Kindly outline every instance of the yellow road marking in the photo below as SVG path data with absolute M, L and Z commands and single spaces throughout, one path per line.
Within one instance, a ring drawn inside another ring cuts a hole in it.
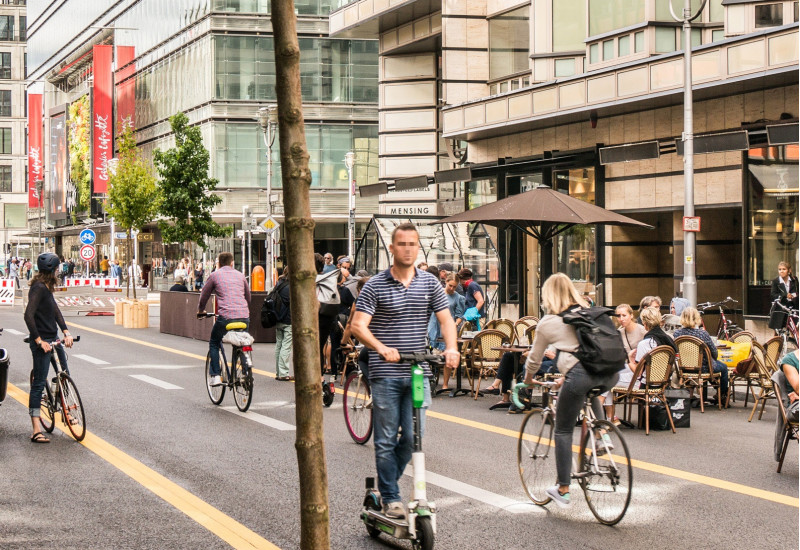
M 124 473 L 141 485 L 235 548 L 240 549 L 256 549 L 279 550 L 279 548 L 259 535 L 178 485 L 92 433 L 87 431 L 85 439 L 79 443 Z M 12 384 L 8 384 L 8 394 L 27 408 L 29 395 Z M 56 415 L 56 427 L 63 432 L 69 434 L 68 429 L 60 419 L 60 415 Z
M 724 480 L 643 461 L 632 459 L 630 464 L 636 468 L 704 485 L 762 499 L 769 501 L 794 507 L 800 509 L 800 499 L 774 492 L 764 490 Z M 428 410 L 426 414 L 430 417 L 483 431 L 517 439 L 519 435 L 518 430 L 512 430 L 434 411 Z M 70 322 L 69 325 L 88 331 L 177 354 L 205 360 L 205 356 L 201 356 L 123 336 L 106 332 Z M 276 375 L 257 369 L 252 369 L 258 374 L 273 377 Z

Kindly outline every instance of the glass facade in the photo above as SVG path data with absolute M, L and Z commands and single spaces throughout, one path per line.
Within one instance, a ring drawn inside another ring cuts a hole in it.
M 618 0 L 614 2 L 607 0 L 589 0 L 589 35 L 593 36 L 624 28 L 645 21 L 645 2 L 641 0 Z
M 303 101 L 318 102 L 330 101 L 335 102 L 378 103 L 378 41 L 356 41 L 319 38 L 299 38 L 301 56 L 300 63 Z M 216 78 L 214 97 L 219 99 L 276 100 L 275 85 L 276 81 L 273 51 L 274 43 L 272 37 L 240 36 L 216 36 L 214 41 Z
M 354 176 L 358 186 L 377 182 L 378 136 L 377 125 L 356 125 L 327 123 L 323 125 L 306 124 L 306 137 L 310 158 L 310 168 L 312 175 L 312 188 L 348 189 L 347 169 L 344 163 L 345 153 L 352 150 L 356 151 L 356 165 Z M 257 124 L 231 123 L 216 123 L 214 127 L 214 141 L 216 176 L 224 187 L 262 187 L 266 185 L 267 177 L 266 149 L 261 129 Z M 272 150 L 273 173 L 272 180 L 273 189 L 282 187 L 278 137 Z
M 669 5 L 670 0 L 656 0 L 656 20 L 673 22 L 674 20 L 671 15 Z M 684 5 L 683 0 L 672 0 L 672 8 L 676 15 L 681 16 Z M 722 10 L 721 0 L 709 0 L 709 3 L 712 4 L 712 11 L 716 17 L 718 11 Z M 696 13 L 702 4 L 702 0 L 691 0 L 691 5 L 692 13 Z M 722 19 L 712 19 L 712 21 L 722 21 Z
M 554 2 L 552 7 L 553 19 L 553 28 L 559 31 L 553 33 L 553 52 L 584 50 L 585 33 L 585 22 L 586 4 L 585 0 L 559 0 Z
M 4 227 L 9 228 L 24 228 L 27 224 L 27 204 L 4 204 Z
M 507 12 L 494 18 L 489 19 L 489 79 L 495 79 L 529 70 L 530 30 L 529 16 L 530 6 L 525 7 Z
M 597 280 L 596 249 L 596 230 L 595 226 L 576 225 L 556 237 L 554 249 L 555 257 L 555 270 L 567 274 L 574 283 L 579 292 L 594 296 L 594 286 Z M 595 171 L 592 167 L 553 171 L 553 176 L 557 190 L 578 199 L 595 204 Z
M 212 0 L 212 11 L 247 13 L 270 13 L 270 0 Z M 295 13 L 300 16 L 327 16 L 331 10 L 337 8 L 339 3 L 335 0 L 294 0 Z

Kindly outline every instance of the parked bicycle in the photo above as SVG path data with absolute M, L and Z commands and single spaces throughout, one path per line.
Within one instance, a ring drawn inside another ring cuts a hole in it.
M 368 378 L 366 374 L 362 372 L 361 368 L 356 361 L 356 370 L 350 373 L 345 382 L 343 392 L 343 409 L 346 425 L 351 438 L 357 443 L 363 445 L 370 439 L 372 432 L 372 398 Z
M 50 383 L 46 384 L 42 393 L 40 421 L 43 429 L 50 434 L 54 431 L 56 414 L 61 413 L 63 421 L 76 441 L 82 441 L 86 433 L 85 415 L 80 396 L 72 377 L 62 368 L 55 347 L 64 345 L 60 339 L 48 343 L 54 348 L 51 354 L 51 363 L 55 374 Z M 73 342 L 77 342 L 81 339 L 79 335 L 73 338 Z M 32 370 L 30 377 L 32 385 L 34 376 Z M 23 341 L 28 344 L 31 338 L 27 337 Z
M 740 303 L 733 299 L 730 296 L 719 302 L 706 302 L 698 304 L 697 307 L 702 316 L 717 308 L 720 315 L 717 330 L 715 336 L 720 340 L 730 340 L 731 336 L 743 330 L 743 329 L 727 318 L 725 310 L 731 306 Z M 702 326 L 711 334 L 703 321 Z
M 608 525 L 614 525 L 623 519 L 631 500 L 633 475 L 628 447 L 620 431 L 609 421 L 595 418 L 590 401 L 600 393 L 600 389 L 593 389 L 587 396 L 581 416 L 582 426 L 577 464 L 573 464 L 572 478 L 579 483 L 590 509 L 599 522 Z M 557 386 L 556 382 L 533 382 L 542 387 L 542 408 L 532 408 L 526 415 L 521 426 L 518 439 L 517 459 L 520 478 L 527 495 L 537 505 L 544 506 L 552 500 L 545 491 L 555 477 L 555 455 L 553 434 L 555 423 L 556 407 L 552 404 L 551 393 Z M 512 400 L 521 410 L 527 405 L 518 398 L 520 390 L 529 386 L 522 383 L 514 385 Z
M 254 383 L 252 371 L 252 344 L 255 340 L 247 331 L 247 325 L 242 322 L 231 322 L 226 325 L 227 332 L 223 338 L 223 343 L 231 343 L 231 361 L 229 365 L 224 347 L 220 345 L 220 375 L 222 379 L 222 385 L 210 386 L 212 376 L 210 371 L 211 361 L 210 351 L 206 358 L 205 375 L 206 386 L 210 400 L 213 404 L 218 405 L 222 402 L 226 389 L 230 389 L 233 394 L 236 406 L 242 412 L 246 412 L 251 404 Z M 210 312 L 197 315 L 198 319 L 216 316 Z
M 782 349 L 784 353 L 788 353 L 797 349 L 800 338 L 798 338 L 798 317 L 800 313 L 797 309 L 790 308 L 780 303 L 780 300 L 775 300 L 771 308 L 769 326 L 774 329 L 776 334 L 782 338 L 783 344 Z

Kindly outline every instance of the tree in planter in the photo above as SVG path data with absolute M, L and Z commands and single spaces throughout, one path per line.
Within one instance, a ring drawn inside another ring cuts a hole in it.
M 119 161 L 115 170 L 109 174 L 108 191 L 108 206 L 107 211 L 114 219 L 116 224 L 123 228 L 127 235 L 126 245 L 128 258 L 130 259 L 130 273 L 135 274 L 135 269 L 131 247 L 133 230 L 139 230 L 154 219 L 158 215 L 161 196 L 154 177 L 147 164 L 140 156 L 133 135 L 132 126 L 126 125 L 117 141 Z M 127 296 L 130 297 L 131 275 L 127 283 Z M 135 283 L 133 289 L 133 296 L 136 300 Z
M 328 481 L 322 425 L 323 421 L 319 366 L 318 303 L 315 290 L 316 273 L 314 260 L 313 237 L 315 224 L 310 211 L 309 190 L 312 180 L 309 168 L 309 154 L 306 146 L 300 81 L 300 52 L 296 29 L 296 19 L 293 0 L 271 0 L 274 42 L 281 164 L 288 264 L 290 268 L 290 280 L 293 348 L 296 382 L 296 448 L 300 484 L 301 550 L 326 550 L 330 548 L 329 525 Z
M 202 136 L 199 128 L 190 126 L 186 115 L 180 112 L 170 118 L 171 129 L 175 137 L 176 146 L 166 151 L 154 151 L 154 163 L 160 177 L 159 185 L 163 199 L 160 212 L 165 219 L 158 222 L 164 242 L 194 242 L 205 250 L 207 246 L 206 238 L 224 237 L 230 233 L 230 228 L 224 228 L 212 220 L 212 209 L 223 200 L 212 192 L 218 184 L 218 180 L 209 177 L 209 154 L 202 142 Z

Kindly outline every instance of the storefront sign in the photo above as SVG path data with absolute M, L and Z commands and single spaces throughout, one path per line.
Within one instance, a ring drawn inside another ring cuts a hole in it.
M 41 203 L 36 184 L 37 181 L 44 179 L 44 175 L 42 159 L 43 148 L 42 137 L 42 94 L 29 94 L 28 100 L 28 208 L 36 208 L 40 207 Z
M 437 215 L 437 204 L 433 202 L 427 203 L 383 203 L 379 205 L 379 213 L 387 215 L 398 216 L 429 215 Z
M 137 238 L 139 242 L 152 241 L 154 240 L 154 234 L 152 233 L 139 233 L 137 237 Z
M 93 108 L 92 117 L 93 124 L 92 173 L 93 186 L 92 190 L 94 194 L 106 194 L 108 185 L 108 162 L 113 156 L 112 90 L 112 71 L 111 66 L 113 47 L 108 45 L 95 45 L 93 49 L 93 69 L 94 81 L 92 103 Z
M 115 129 L 116 136 L 121 132 L 123 125 L 133 125 L 135 110 L 135 79 L 131 77 L 135 74 L 136 66 L 133 62 L 135 55 L 135 50 L 134 46 L 116 46 L 116 64 L 119 68 L 115 74 L 116 96 L 116 112 L 117 126 Z

